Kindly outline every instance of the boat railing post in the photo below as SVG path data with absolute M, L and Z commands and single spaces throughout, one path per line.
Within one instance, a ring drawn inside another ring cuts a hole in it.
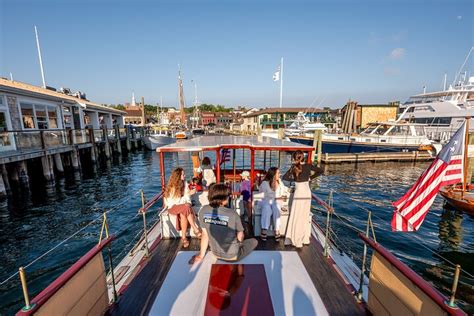
M 19 269 L 19 273 L 21 284 L 25 302 L 25 306 L 22 309 L 22 311 L 28 311 L 32 309 L 35 305 L 36 304 L 30 304 L 29 293 L 28 293 L 26 277 L 26 273 L 23 267 L 20 267 Z
M 363 287 L 365 272 L 367 252 L 367 246 L 365 242 L 364 243 L 363 254 L 361 270 L 360 277 L 359 288 L 357 294 L 357 299 L 360 303 L 361 302 L 363 297 Z M 371 213 L 369 210 L 368 215 L 367 224 L 366 229 L 366 233 L 365 235 L 368 239 L 369 235 L 369 229 L 371 221 Z
M 459 279 L 461 268 L 461 267 L 458 263 L 455 268 L 455 271 L 453 283 L 452 287 L 451 294 L 449 301 L 447 304 L 450 308 L 458 308 L 456 304 L 455 303 L 455 296 Z
M 113 264 L 112 258 L 112 254 L 110 246 L 110 242 L 107 246 L 108 257 L 109 261 L 109 267 L 111 275 L 113 291 L 113 297 L 115 303 L 117 300 L 116 284 L 115 280 Z
M 323 253 L 325 257 L 329 257 L 329 240 L 330 228 L 331 218 L 332 212 L 329 210 L 327 210 L 326 229 L 325 236 L 324 253 Z M 328 204 L 332 209 L 332 204 L 333 192 L 331 189 L 328 200 Z
M 149 253 L 148 238 L 147 233 L 146 214 L 146 210 L 144 209 L 146 201 L 145 199 L 145 195 L 143 189 L 141 191 L 141 196 L 142 206 L 141 210 L 143 221 L 144 229 L 144 233 L 145 251 L 145 257 L 149 257 Z

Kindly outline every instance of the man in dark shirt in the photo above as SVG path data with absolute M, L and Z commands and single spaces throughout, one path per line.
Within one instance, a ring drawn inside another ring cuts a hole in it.
M 228 187 L 224 184 L 213 184 L 209 189 L 208 200 L 209 198 L 209 205 L 203 206 L 199 213 L 199 222 L 202 228 L 202 235 L 200 253 L 191 258 L 190 263 L 199 262 L 204 258 L 209 245 L 213 254 L 219 259 L 227 261 L 238 261 L 250 253 L 257 245 L 257 240 L 255 238 L 244 240 L 244 229 L 239 215 L 235 211 L 225 207 L 227 204 L 230 193 Z

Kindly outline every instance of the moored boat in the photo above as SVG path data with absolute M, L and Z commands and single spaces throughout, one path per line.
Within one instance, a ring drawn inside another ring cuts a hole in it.
M 107 276 L 101 250 L 110 250 L 114 237 L 108 234 L 105 214 L 99 243 L 36 297 L 21 311 L 18 315 L 45 314 L 83 314 L 134 315 L 139 314 L 162 315 L 260 314 L 271 315 L 380 315 L 387 313 L 425 315 L 465 315 L 460 309 L 446 303 L 447 299 L 375 240 L 375 235 L 359 235 L 364 246 L 373 250 L 369 277 L 365 273 L 365 259 L 361 270 L 349 256 L 336 246 L 328 236 L 331 230 L 329 225 L 324 230 L 314 217 L 308 217 L 307 227 L 311 233 L 310 244 L 298 250 L 271 239 L 259 243 L 257 249 L 240 262 L 232 263 L 221 261 L 208 253 L 202 262 L 189 266 L 188 261 L 199 247 L 199 241 L 193 237 L 189 250 L 182 249 L 175 229 L 173 216 L 161 207 L 156 214 L 156 205 L 161 201 L 162 193 L 158 193 L 145 204 L 144 200 L 138 214 L 143 216 L 145 230 L 140 240 Z M 262 167 L 256 164 L 255 154 L 260 151 L 289 152 L 300 150 L 306 153 L 310 163 L 312 147 L 281 140 L 257 137 L 213 136 L 196 138 L 157 148 L 160 158 L 160 173 L 162 189 L 166 184 L 165 160 L 170 153 L 190 154 L 199 153 L 213 153 L 219 162 L 222 150 L 239 151 L 248 156 L 239 167 L 232 158 L 232 168 L 221 168 L 220 163 L 215 166 L 217 182 L 228 182 L 232 188 L 238 187 L 240 179 L 236 170 L 250 169 L 251 188 L 260 182 L 260 173 L 273 164 Z M 262 198 L 255 189 L 252 193 L 248 236 L 258 235 L 261 212 L 259 202 Z M 193 207 L 196 213 L 201 205 L 207 204 L 207 191 L 193 195 Z M 335 209 L 314 195 L 313 200 L 326 211 L 329 220 Z M 242 214 L 240 197 L 236 197 L 231 206 L 237 213 Z M 282 232 L 290 215 L 288 211 L 281 211 Z M 153 212 L 157 221 L 150 226 L 146 222 L 147 213 Z M 283 159 L 274 159 L 273 166 L 279 166 Z
M 175 142 L 175 138 L 171 137 L 167 129 L 155 128 L 153 128 L 150 133 L 150 134 L 143 137 L 143 141 L 146 148 L 153 151 L 157 149 L 156 148 Z
M 322 153 L 351 153 L 374 152 L 404 152 L 420 150 L 431 150 L 436 151 L 431 141 L 426 137 L 423 124 L 418 124 L 403 122 L 384 122 L 369 124 L 367 128 L 359 134 L 335 134 L 323 133 L 322 138 Z M 308 136 L 289 136 L 288 139 L 294 142 L 312 146 L 314 141 L 314 137 Z

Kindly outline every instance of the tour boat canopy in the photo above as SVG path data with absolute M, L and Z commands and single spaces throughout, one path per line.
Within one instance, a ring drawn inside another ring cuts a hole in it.
M 306 152 L 315 150 L 313 147 L 305 145 L 284 140 L 261 136 L 204 136 L 178 142 L 157 148 L 156 152 L 181 152 L 190 151 L 194 152 L 199 151 L 208 151 L 217 150 L 221 148 L 239 148 L 254 150 L 270 150 L 293 151 L 301 150 Z

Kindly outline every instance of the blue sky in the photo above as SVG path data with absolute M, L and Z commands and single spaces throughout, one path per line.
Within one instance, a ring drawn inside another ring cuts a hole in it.
M 279 84 L 271 80 L 282 56 L 284 60 L 284 106 L 307 106 L 312 103 L 333 108 L 340 107 L 350 98 L 361 103 L 384 103 L 394 100 L 403 101 L 426 85 L 428 90 L 440 89 L 445 71 L 451 81 L 474 43 L 474 1 L 447 0 L 438 1 L 193 1 L 46 1 L 0 0 L 0 76 L 9 77 L 12 71 L 15 80 L 42 85 L 35 43 L 34 24 L 39 30 L 47 84 L 58 88 L 62 86 L 86 92 L 89 99 L 101 103 L 122 103 L 130 101 L 132 90 L 137 97 L 144 96 L 146 103 L 156 104 L 162 94 L 165 105 L 177 105 L 177 65 L 181 63 L 187 104 L 193 101 L 192 79 L 197 82 L 199 98 L 202 102 L 227 105 L 274 106 L 279 104 Z M 474 73 L 472 57 L 467 66 Z

